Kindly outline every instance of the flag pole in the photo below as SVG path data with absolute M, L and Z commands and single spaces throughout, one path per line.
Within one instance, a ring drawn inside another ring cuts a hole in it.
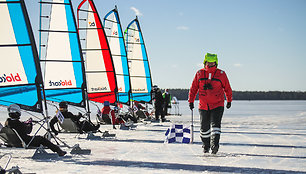
M 194 128 L 193 123 L 193 109 L 191 109 L 191 145 L 193 143 L 194 137 L 194 131 L 193 126 Z

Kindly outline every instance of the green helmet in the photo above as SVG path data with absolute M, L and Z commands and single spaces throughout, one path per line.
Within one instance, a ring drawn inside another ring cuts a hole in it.
M 215 62 L 216 64 L 217 65 L 218 65 L 218 61 L 217 54 L 215 54 L 207 53 L 205 56 L 204 63 L 203 61 L 204 65 L 206 62 Z

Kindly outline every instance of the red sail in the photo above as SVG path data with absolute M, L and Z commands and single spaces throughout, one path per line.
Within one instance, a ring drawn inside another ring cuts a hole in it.
M 110 51 L 108 42 L 105 34 L 104 29 L 97 11 L 93 1 L 91 0 L 83 0 L 79 5 L 77 10 L 78 24 L 78 31 L 80 35 L 82 50 L 84 57 L 85 57 L 87 85 L 88 96 L 89 100 L 97 102 L 102 103 L 107 100 L 111 103 L 116 102 L 116 98 L 117 87 L 114 68 L 112 58 Z

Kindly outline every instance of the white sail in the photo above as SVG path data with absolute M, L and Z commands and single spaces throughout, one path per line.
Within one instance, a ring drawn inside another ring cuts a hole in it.
M 59 102 L 64 100 L 76 105 L 84 106 L 86 83 L 84 72 L 84 64 L 80 46 L 79 38 L 76 26 L 76 23 L 70 0 L 41 0 L 41 30 L 41 54 L 40 56 L 42 64 L 44 68 L 43 74 L 44 80 L 44 86 L 46 93 L 46 99 Z
M 127 55 L 129 63 L 129 67 L 131 83 L 131 89 L 132 91 L 131 96 L 132 100 L 139 101 L 151 102 L 152 98 L 151 95 L 152 83 L 150 70 L 149 63 L 145 46 L 143 38 L 138 19 L 137 18 L 131 22 L 127 27 L 125 34 L 125 38 L 127 50 Z
M 128 65 L 127 55 L 124 40 L 118 12 L 116 7 L 106 15 L 104 19 L 104 28 L 108 39 L 111 52 L 113 60 L 116 76 L 118 91 L 118 101 L 124 103 L 129 103 L 130 101 L 130 79 Z
M 88 89 L 88 99 L 94 101 L 102 103 L 107 100 L 111 103 L 116 102 L 116 92 L 117 90 L 115 73 L 113 65 L 112 58 L 107 40 L 102 23 L 99 16 L 93 1 L 91 0 L 83 0 L 80 4 L 77 11 L 78 17 L 78 28 L 81 40 L 82 51 L 85 59 L 86 67 L 85 69 Z
M 18 104 L 22 109 L 39 112 L 42 112 L 41 93 L 40 85 L 42 84 L 41 72 L 39 64 L 38 55 L 32 30 L 26 8 L 23 0 L 17 0 L 11 1 L 1 0 L 0 3 L 0 56 L 1 63 L 0 64 L 0 105 L 4 105 L 7 106 L 11 104 Z

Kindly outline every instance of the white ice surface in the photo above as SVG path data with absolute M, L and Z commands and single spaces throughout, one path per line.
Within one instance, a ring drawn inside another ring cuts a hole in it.
M 137 173 L 306 173 L 306 101 L 233 101 L 231 109 L 225 111 L 222 122 L 222 130 L 219 153 L 215 156 L 209 155 L 203 155 L 199 133 L 199 115 L 197 110 L 194 111 L 194 117 L 195 131 L 193 144 L 164 144 L 164 134 L 166 130 L 171 123 L 190 123 L 191 118 L 191 114 L 186 101 L 180 101 L 180 112 L 184 115 L 180 116 L 170 116 L 166 117 L 172 122 L 160 123 L 150 123 L 148 124 L 138 123 L 136 130 L 114 130 L 108 125 L 101 126 L 100 130 L 105 131 L 116 134 L 116 139 L 86 140 L 84 134 L 78 137 L 74 134 L 61 134 L 57 136 L 71 146 L 79 143 L 81 148 L 87 148 L 92 150 L 91 155 L 73 155 L 69 154 L 63 157 L 35 160 L 31 159 L 34 149 L 19 149 L 0 147 L 0 154 L 11 153 L 13 158 L 9 164 L 8 168 L 18 165 L 21 171 L 27 173 Z M 0 120 L 3 125 L 7 115 L 5 108 L 0 108 Z M 8 158 L 6 156 L 0 159 L 0 166 L 4 166 Z M 30 115 L 24 112 L 21 120 L 26 120 Z M 67 148 L 63 148 L 68 152 L 71 151 Z M 97 110 L 93 107 L 93 113 Z M 50 114 L 55 113 L 51 109 Z M 92 114 L 92 121 L 95 118 Z

